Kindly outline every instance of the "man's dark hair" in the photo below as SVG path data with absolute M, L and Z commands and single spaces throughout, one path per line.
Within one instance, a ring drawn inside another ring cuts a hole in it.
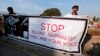
M 78 5 L 74 5 L 72 8 L 72 9 L 75 8 L 79 9 L 79 6 Z
M 15 14 L 12 7 L 8 7 L 7 9 L 10 15 L 11 14 Z

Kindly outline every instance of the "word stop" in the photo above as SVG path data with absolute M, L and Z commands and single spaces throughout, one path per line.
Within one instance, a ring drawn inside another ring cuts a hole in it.
M 64 25 L 53 24 L 47 23 L 41 23 L 41 30 L 50 31 L 55 32 L 59 32 L 64 29 Z

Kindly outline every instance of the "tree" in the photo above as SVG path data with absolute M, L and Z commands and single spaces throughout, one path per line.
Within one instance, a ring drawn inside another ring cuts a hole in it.
M 93 21 L 95 22 L 99 22 L 100 24 L 100 18 L 98 18 L 94 16 Z
M 51 9 L 47 9 L 43 12 L 42 16 L 61 16 L 61 13 L 59 9 L 55 8 L 49 8 Z
M 94 22 L 96 20 L 96 16 L 94 16 L 93 19 Z

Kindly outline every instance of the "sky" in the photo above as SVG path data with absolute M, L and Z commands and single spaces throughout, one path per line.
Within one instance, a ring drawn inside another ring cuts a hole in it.
M 49 8 L 58 8 L 62 14 L 63 17 L 65 14 L 71 13 L 72 6 L 74 5 L 78 5 L 79 7 L 78 15 L 79 14 L 80 15 L 84 15 L 93 16 L 91 17 L 95 16 L 100 17 L 100 0 L 0 0 L 0 12 L 7 12 L 7 7 L 10 7 L 8 6 L 13 7 L 14 11 L 17 13 L 27 14 L 32 15 L 39 15 L 43 13 L 43 11 Z

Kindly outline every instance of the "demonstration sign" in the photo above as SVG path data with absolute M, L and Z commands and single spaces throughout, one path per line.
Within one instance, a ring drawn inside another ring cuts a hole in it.
M 8 36 L 10 35 L 13 35 L 13 36 L 20 36 L 20 37 L 25 37 L 25 38 L 28 38 L 28 36 L 26 36 L 27 34 L 26 33 L 28 32 L 28 18 L 23 16 L 3 15 L 4 18 L 4 23 L 5 23 L 5 34 Z M 26 35 L 25 34 L 26 34 Z
M 83 19 L 69 18 L 59 18 L 43 17 L 25 16 L 17 16 L 7 15 L 2 16 L 4 17 L 5 29 L 5 33 L 8 37 L 10 34 L 12 37 L 12 35 L 17 37 L 19 36 L 23 38 L 28 39 L 26 40 L 32 43 L 34 43 L 47 48 L 55 50 L 62 51 L 70 53 L 81 53 L 81 46 L 83 41 L 85 37 L 87 26 L 87 19 Z
M 56 19 L 52 18 L 43 18 L 33 17 L 29 17 L 29 41 L 33 42 L 39 45 L 52 49 L 56 50 L 63 51 L 71 53 L 81 53 L 81 46 L 83 39 L 84 39 L 87 27 L 87 20 L 85 19 L 66 18 L 62 19 L 54 18 Z

